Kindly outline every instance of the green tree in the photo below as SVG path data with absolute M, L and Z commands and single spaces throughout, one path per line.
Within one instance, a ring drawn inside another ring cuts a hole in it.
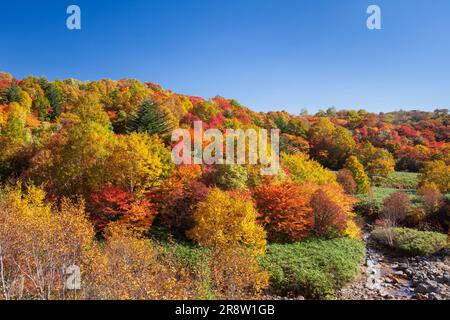
M 176 124 L 176 120 L 169 111 L 159 104 L 150 100 L 146 100 L 140 107 L 138 112 L 129 119 L 127 127 L 127 132 L 145 132 L 151 135 L 156 134 L 165 135 L 172 131 Z

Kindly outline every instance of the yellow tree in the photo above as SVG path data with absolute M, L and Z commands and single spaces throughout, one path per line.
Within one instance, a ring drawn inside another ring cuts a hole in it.
M 123 187 L 131 193 L 143 193 L 160 181 L 164 177 L 169 176 L 173 166 L 170 154 L 161 141 L 157 136 L 150 137 L 147 133 L 132 133 L 128 135 L 120 136 L 116 145 L 108 162 L 109 174 L 114 184 Z
M 370 188 L 370 184 L 368 176 L 366 174 L 363 166 L 358 160 L 355 156 L 350 156 L 347 160 L 345 164 L 345 168 L 351 171 L 357 185 L 357 189 L 358 193 L 364 194 L 368 193 L 368 192 Z

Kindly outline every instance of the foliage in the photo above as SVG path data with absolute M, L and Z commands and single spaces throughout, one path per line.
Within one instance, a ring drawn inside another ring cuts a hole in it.
M 422 201 L 425 208 L 427 214 L 432 215 L 438 212 L 443 206 L 445 201 L 445 197 L 441 193 L 437 185 L 432 183 L 425 182 L 417 191 L 417 193 L 420 197 Z
M 201 245 L 215 249 L 239 247 L 244 246 L 259 255 L 264 252 L 266 244 L 266 235 L 262 227 L 257 224 L 256 221 L 258 214 L 253 205 L 252 201 L 240 193 L 235 193 L 225 192 L 218 189 L 213 189 L 204 201 L 198 204 L 197 208 L 193 214 L 195 225 L 188 233 L 189 238 L 193 239 Z
M 309 137 L 311 145 L 311 151 L 313 158 L 320 162 L 322 164 L 333 169 L 340 169 L 344 164 L 348 156 L 352 153 L 356 146 L 355 142 L 350 131 L 342 127 L 334 125 L 328 118 L 322 117 L 317 123 L 313 125 L 309 131 Z
M 211 281 L 211 288 L 215 299 L 253 299 L 258 297 L 262 294 L 264 289 L 268 286 L 269 278 L 267 271 L 263 270 L 259 264 L 258 260 L 248 249 L 232 247 L 221 250 L 214 249 L 210 259 Z
M 433 161 L 425 163 L 425 165 L 421 172 L 419 185 L 422 185 L 426 183 L 433 183 L 438 187 L 440 191 L 444 193 L 450 191 L 450 165 L 447 165 L 444 161 L 439 160 Z
M 23 192 L 20 184 L 12 190 L 6 190 L 0 199 L 0 267 L 2 275 L 0 279 L 0 287 L 4 299 L 64 299 L 71 294 L 65 290 L 65 272 L 67 267 L 73 265 L 81 265 L 93 245 L 93 230 L 84 212 L 84 206 L 82 202 L 76 203 L 63 199 L 58 207 L 53 207 L 45 198 L 45 192 L 41 189 L 31 186 L 26 187 Z
M 247 189 L 247 183 L 249 179 L 249 174 L 247 170 L 244 166 L 240 165 L 228 165 L 224 164 L 219 166 L 214 174 L 214 180 L 219 188 L 224 190 L 243 189 Z
M 385 229 L 377 229 L 372 232 L 371 237 L 375 240 L 387 245 L 390 245 L 394 248 L 412 255 L 431 255 L 439 251 L 447 246 L 447 236 L 444 234 L 433 232 L 426 232 L 413 229 L 403 228 L 396 228 L 391 231 L 393 235 L 393 241 L 391 245 L 389 232 Z
M 411 202 L 410 198 L 408 194 L 402 191 L 398 191 L 393 193 L 386 198 L 383 203 L 383 207 L 380 214 L 380 217 L 384 224 L 387 228 L 391 228 L 397 226 L 397 224 L 405 219 L 411 209 Z
M 313 182 L 319 184 L 330 184 L 337 183 L 335 175 L 330 171 L 322 167 L 319 163 L 312 160 L 305 154 L 300 153 L 298 154 L 289 155 L 287 154 L 282 154 L 282 163 L 288 172 L 292 180 L 298 183 Z
M 337 181 L 344 189 L 346 193 L 350 194 L 354 194 L 357 190 L 357 186 L 352 173 L 350 170 L 346 169 L 342 169 L 337 172 L 336 177 Z
M 316 237 L 325 238 L 329 239 L 341 236 L 345 231 L 347 227 L 347 214 L 321 189 L 318 189 L 311 198 L 311 205 L 314 216 L 314 225 L 313 232 Z
M 157 136 L 150 136 L 145 133 L 132 133 L 127 135 L 118 137 L 110 158 L 106 166 L 112 181 L 116 184 L 135 194 L 144 193 L 157 184 L 166 177 L 170 175 L 173 165 L 171 161 L 171 155 L 162 142 Z
M 386 177 L 390 174 L 394 172 L 395 164 L 394 158 L 391 153 L 387 150 L 382 148 L 376 148 L 368 141 L 363 144 L 357 148 L 356 154 L 358 159 L 364 167 L 369 177 L 373 180 L 375 180 Z
M 91 253 L 86 263 L 85 279 L 89 287 L 87 289 L 90 297 L 98 299 L 121 300 L 148 300 L 181 299 L 192 298 L 194 294 L 193 284 L 187 272 L 175 262 L 168 259 L 160 259 L 158 249 L 151 245 L 149 241 L 119 225 L 112 225 L 108 228 L 106 242 L 103 248 L 99 248 Z
M 261 213 L 260 220 L 262 224 L 267 231 L 269 240 L 279 242 L 295 242 L 307 237 L 310 233 L 314 222 L 312 212 L 307 199 L 303 190 L 300 186 L 290 183 L 283 183 L 279 184 L 273 184 L 263 185 L 254 191 L 254 197 L 258 211 Z
M 358 160 L 355 156 L 350 156 L 347 160 L 345 164 L 345 168 L 352 172 L 355 181 L 357 185 L 357 192 L 361 194 L 365 194 L 369 191 L 370 185 L 368 177 L 365 172 L 363 166 Z
M 89 210 L 97 232 L 102 233 L 109 224 L 116 221 L 130 228 L 142 231 L 146 231 L 150 229 L 156 214 L 155 206 L 146 197 L 137 198 L 128 192 L 116 187 L 107 187 L 99 192 L 94 192 L 91 196 L 89 206 Z
M 193 213 L 197 207 L 198 203 L 205 200 L 210 190 L 211 189 L 199 180 L 202 174 L 200 166 L 196 165 L 184 165 L 176 167 L 170 177 L 164 180 L 156 189 L 152 191 L 152 198 L 157 205 L 159 214 L 155 223 L 159 226 L 169 228 L 170 232 L 180 237 L 184 237 L 186 232 L 194 227 Z
M 418 173 L 402 172 L 394 172 L 389 174 L 386 178 L 375 182 L 375 186 L 386 188 L 394 188 L 408 190 L 413 190 L 417 189 L 418 183 Z
M 151 135 L 157 134 L 161 135 L 165 135 L 171 132 L 177 125 L 177 121 L 167 108 L 164 108 L 164 105 L 158 104 L 152 101 L 145 101 L 140 107 L 137 113 L 131 117 L 128 121 L 127 128 L 128 132 L 145 132 Z

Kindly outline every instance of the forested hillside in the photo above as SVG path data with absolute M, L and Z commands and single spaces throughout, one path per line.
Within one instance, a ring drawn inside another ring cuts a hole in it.
M 283 111 L 255 112 L 235 100 L 217 96 L 209 100 L 172 92 L 157 85 L 129 79 L 81 82 L 73 79 L 50 81 L 44 78 L 30 77 L 19 80 L 6 73 L 0 73 L 0 265 L 1 269 L 0 286 L 3 299 L 185 299 L 240 299 L 276 296 L 328 298 L 357 277 L 365 255 L 363 236 L 365 223 L 378 227 L 372 238 L 384 245 L 411 255 L 432 255 L 445 248 L 450 222 L 450 117 L 447 109 L 437 109 L 433 112 L 403 111 L 376 114 L 365 111 L 327 109 L 312 115 L 304 112 L 294 115 Z M 192 130 L 194 121 L 202 121 L 204 129 L 279 129 L 281 169 L 276 176 L 260 176 L 259 165 L 173 165 L 171 158 L 171 131 L 177 127 Z M 78 290 L 66 289 L 64 268 L 71 265 L 81 267 L 82 287 Z

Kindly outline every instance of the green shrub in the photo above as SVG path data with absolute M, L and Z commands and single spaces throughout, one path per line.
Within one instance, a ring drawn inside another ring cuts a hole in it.
M 291 244 L 273 244 L 268 246 L 266 255 L 261 262 L 262 266 L 269 272 L 271 288 L 279 294 L 286 295 L 291 293 L 298 294 L 313 298 L 327 298 L 333 296 L 336 290 L 342 287 L 353 280 L 358 273 L 365 254 L 365 248 L 363 243 L 357 240 L 346 238 L 338 238 L 340 239 L 326 240 L 312 239 L 302 242 Z
M 447 235 L 435 232 L 427 232 L 406 228 L 392 228 L 391 235 L 388 229 L 377 229 L 372 232 L 371 238 L 380 243 L 387 245 L 411 255 L 431 255 L 441 250 L 447 246 Z M 392 244 L 390 240 L 390 239 L 392 237 Z
M 355 208 L 357 212 L 363 215 L 368 215 L 376 218 L 381 210 L 384 200 L 389 197 L 393 193 L 400 190 L 395 188 L 379 187 L 373 187 L 370 193 L 366 195 L 360 194 L 355 197 L 359 200 Z M 415 190 L 407 190 L 407 193 L 410 195 L 413 206 L 418 204 L 420 201 L 419 197 L 416 195 Z

